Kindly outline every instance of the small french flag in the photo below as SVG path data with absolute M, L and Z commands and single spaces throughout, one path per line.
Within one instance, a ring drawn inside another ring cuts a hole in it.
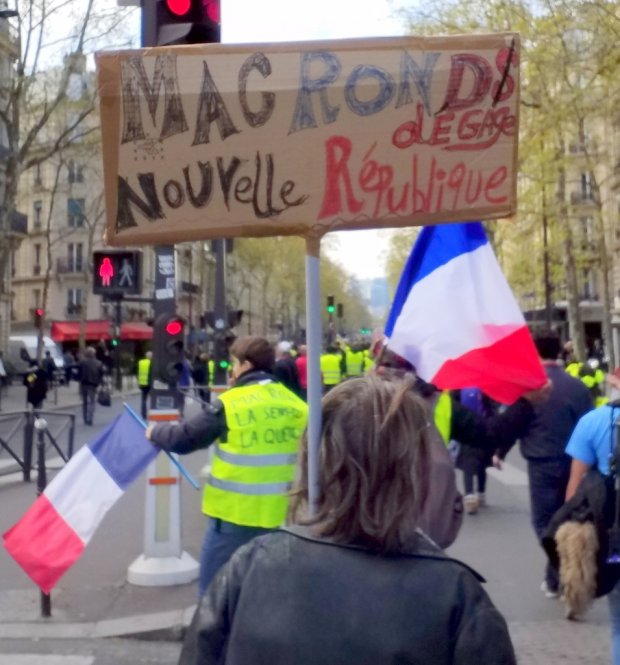
M 52 481 L 20 520 L 3 535 L 4 547 L 43 592 L 49 593 L 61 577 L 79 558 L 105 515 L 126 489 L 146 468 L 160 451 L 146 440 L 144 427 L 125 409 L 94 441 L 82 447 Z
M 442 389 L 456 389 L 475 385 L 490 397 L 502 403 L 510 404 L 528 390 L 541 388 L 546 383 L 546 376 L 522 313 L 499 266 L 481 222 L 427 226 L 421 231 L 403 271 L 386 325 L 387 347 L 409 361 L 416 369 L 418 376 Z

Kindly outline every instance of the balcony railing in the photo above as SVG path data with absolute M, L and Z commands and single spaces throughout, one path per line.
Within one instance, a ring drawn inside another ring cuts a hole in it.
M 71 260 L 67 258 L 58 258 L 56 267 L 58 274 L 69 274 L 82 273 L 84 268 L 82 261 Z
M 67 318 L 76 318 L 82 315 L 82 304 L 69 304 L 66 309 L 65 312 Z
M 571 205 L 589 204 L 594 204 L 594 196 L 592 192 L 585 192 L 580 190 L 578 191 L 572 191 L 570 195 Z
M 586 153 L 590 155 L 597 153 L 598 147 L 597 142 L 593 140 L 586 140 L 584 141 L 574 142 L 569 145 L 569 153 L 573 155 L 586 154 Z

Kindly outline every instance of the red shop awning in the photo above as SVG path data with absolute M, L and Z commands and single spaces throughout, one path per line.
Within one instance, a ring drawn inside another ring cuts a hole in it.
M 150 340 L 153 336 L 153 328 L 144 322 L 129 322 L 121 324 L 120 334 L 121 340 Z
M 80 322 L 76 321 L 55 321 L 51 323 L 51 331 L 50 335 L 54 341 L 59 342 L 79 341 L 80 326 Z M 152 327 L 142 322 L 129 322 L 121 325 L 120 332 L 120 339 L 132 341 L 139 340 L 150 340 L 153 336 L 153 331 Z M 113 331 L 113 326 L 109 320 L 95 320 L 86 322 L 86 333 L 85 337 L 87 341 L 109 340 Z
M 80 332 L 80 321 L 52 321 L 50 335 L 55 342 L 78 341 Z M 85 337 L 87 341 L 110 340 L 112 330 L 110 320 L 93 320 L 86 322 L 86 332 Z

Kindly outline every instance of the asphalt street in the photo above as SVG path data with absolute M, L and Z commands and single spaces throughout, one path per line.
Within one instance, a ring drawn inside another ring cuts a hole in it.
M 80 560 L 69 570 L 52 594 L 52 619 L 41 619 L 39 611 L 39 593 L 4 549 L 0 549 L 0 665 L 98 665 L 140 663 L 155 665 L 177 662 L 179 631 L 137 629 L 133 626 L 178 627 L 178 620 L 170 622 L 171 611 L 184 611 L 185 623 L 191 615 L 195 592 L 193 584 L 159 588 L 135 587 L 126 581 L 127 568 L 142 551 L 145 481 L 140 478 L 111 509 Z M 492 471 L 487 493 L 488 506 L 475 515 L 466 516 L 464 527 L 448 553 L 472 566 L 486 578 L 486 590 L 506 618 L 521 665 L 602 665 L 610 663 L 609 649 L 610 639 L 606 601 L 598 600 L 582 621 L 567 622 L 561 602 L 546 598 L 539 589 L 545 560 L 530 526 L 528 489 L 524 463 L 517 450 L 512 450 L 503 471 Z M 19 474 L 0 475 L 0 532 L 12 525 L 35 499 L 36 483 L 24 483 Z M 205 522 L 200 511 L 200 494 L 184 482 L 182 492 L 183 548 L 197 560 Z M 81 446 L 122 409 L 122 398 L 137 408 L 139 396 L 131 394 L 115 399 L 111 408 L 96 410 L 94 427 L 85 427 L 77 417 L 76 444 Z M 182 459 L 191 473 L 199 479 L 207 460 L 206 452 L 198 452 Z M 127 638 L 129 634 L 165 639 L 162 643 Z M 62 411 L 71 410 L 79 415 L 79 409 L 63 398 Z M 7 456 L 0 451 L 0 473 Z M 6 413 L 6 395 L 1 416 Z

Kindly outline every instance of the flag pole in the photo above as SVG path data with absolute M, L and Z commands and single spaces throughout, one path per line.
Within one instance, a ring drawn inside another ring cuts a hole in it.
M 200 486 L 191 476 L 179 461 L 168 451 L 164 450 L 170 459 L 184 477 L 196 490 L 200 490 Z M 130 415 L 145 429 L 147 426 L 143 419 L 139 415 L 128 403 L 124 402 L 123 405 Z
M 320 237 L 306 237 L 306 332 L 307 354 L 308 403 L 309 409 L 307 429 L 308 447 L 308 494 L 309 510 L 311 515 L 316 513 L 319 494 L 319 468 L 318 463 L 322 420 L 321 407 L 321 392 L 320 357 L 322 344 L 320 300 Z

